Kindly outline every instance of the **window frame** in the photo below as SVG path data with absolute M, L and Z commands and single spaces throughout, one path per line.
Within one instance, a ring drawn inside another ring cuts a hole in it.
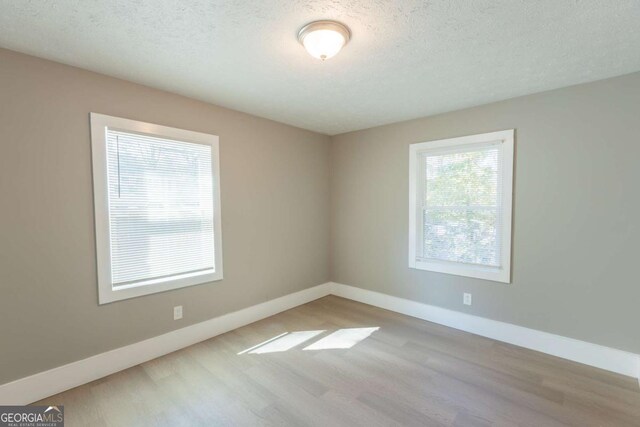
M 481 279 L 498 282 L 510 283 L 511 279 L 512 216 L 513 204 L 514 131 L 514 129 L 410 144 L 409 151 L 409 268 L 436 272 Z M 501 146 L 501 155 L 502 163 L 500 172 L 502 191 L 502 218 L 500 267 L 493 267 L 441 260 L 419 260 L 416 255 L 420 237 L 423 235 L 422 204 L 418 199 L 417 191 L 420 187 L 418 181 L 419 166 L 418 160 L 421 153 L 474 145 L 497 143 Z
M 117 301 L 220 280 L 223 278 L 220 189 L 219 136 L 106 115 L 92 112 L 90 116 L 93 184 L 98 292 L 98 301 L 100 305 Z M 157 279 L 144 280 L 117 287 L 112 287 L 111 243 L 108 181 L 107 168 L 107 133 L 108 129 L 130 133 L 146 135 L 190 143 L 207 145 L 211 147 L 214 214 L 214 246 L 215 260 L 214 271 L 208 270 L 201 272 L 181 274 Z

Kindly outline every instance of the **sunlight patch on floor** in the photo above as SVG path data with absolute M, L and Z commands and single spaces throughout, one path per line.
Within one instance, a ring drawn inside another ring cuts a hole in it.
M 370 336 L 373 332 L 377 331 L 380 327 L 371 327 L 369 328 L 354 328 L 340 329 L 308 346 L 304 350 L 342 349 L 350 348 L 354 346 L 354 345 Z
M 287 333 L 251 349 L 247 352 L 250 354 L 257 354 L 270 353 L 283 352 L 293 348 L 318 335 L 326 331 L 323 330 L 314 330 L 312 331 L 302 331 Z
M 269 339 L 263 342 L 244 350 L 236 354 L 241 355 L 247 353 L 279 338 L 287 334 L 289 332 L 285 332 L 281 334 L 280 334 Z
M 263 342 L 237 353 L 238 355 L 249 354 L 259 354 L 283 352 L 287 351 L 327 331 L 325 330 L 312 330 L 306 331 L 286 332 L 273 337 Z M 302 349 L 304 350 L 348 349 L 370 336 L 374 332 L 380 329 L 378 327 L 370 327 L 366 328 L 346 328 L 335 331 Z

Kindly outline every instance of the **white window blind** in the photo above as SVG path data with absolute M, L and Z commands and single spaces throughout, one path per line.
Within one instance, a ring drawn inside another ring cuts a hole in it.
M 409 266 L 415 268 L 506 282 L 510 281 L 511 224 L 513 161 L 513 130 L 429 142 L 410 145 L 410 245 Z
M 422 213 L 423 227 L 422 258 L 499 267 L 500 263 L 500 233 L 502 220 L 500 179 L 499 178 L 501 159 L 499 147 L 494 144 L 487 146 L 479 146 L 423 153 L 420 157 L 421 167 L 424 172 L 420 184 L 422 188 Z
M 120 286 L 141 281 L 209 270 L 215 271 L 215 257 L 213 216 L 212 155 L 210 146 L 111 130 L 107 130 L 109 206 L 112 274 L 113 286 Z
M 98 114 L 91 112 L 91 127 L 99 300 L 100 304 L 222 279 L 222 251 L 218 136 Z

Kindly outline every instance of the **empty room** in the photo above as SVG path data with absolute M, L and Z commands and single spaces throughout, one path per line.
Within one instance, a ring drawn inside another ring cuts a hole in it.
M 395 0 L 319 1 L 0 0 L 0 427 L 127 426 L 640 426 L 640 207 L 640 0 Z

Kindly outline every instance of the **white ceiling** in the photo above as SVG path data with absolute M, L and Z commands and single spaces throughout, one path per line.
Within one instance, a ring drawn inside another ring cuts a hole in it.
M 0 0 L 0 46 L 152 86 L 216 104 L 324 133 L 334 134 L 443 112 L 640 70 L 640 0 L 314 0 L 189 0 L 54 0 Z M 322 64 L 308 55 L 295 39 L 298 29 L 311 20 L 336 19 L 351 27 L 353 39 L 338 56 Z

